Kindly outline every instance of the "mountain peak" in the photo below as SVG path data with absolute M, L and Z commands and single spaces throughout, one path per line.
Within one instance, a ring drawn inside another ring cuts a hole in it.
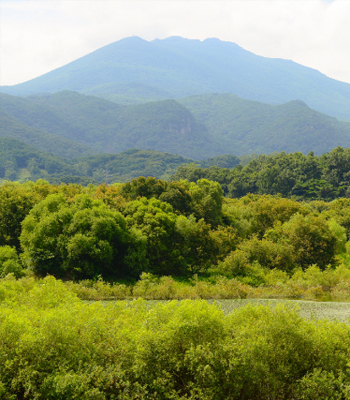
M 128 104 L 142 100 L 158 100 L 162 95 L 152 98 L 152 93 L 167 93 L 173 98 L 208 93 L 231 93 L 243 98 L 271 104 L 282 104 L 298 98 L 312 108 L 344 120 L 350 120 L 350 84 L 336 81 L 316 71 L 290 61 L 262 57 L 245 50 L 235 43 L 220 40 L 216 38 L 209 38 L 202 41 L 197 39 L 187 39 L 177 36 L 149 41 L 136 36 L 131 36 L 105 46 L 64 66 L 32 80 L 13 86 L 2 87 L 0 91 L 15 95 L 28 95 L 43 92 L 54 92 L 69 90 L 90 94 L 111 100 Z M 130 85 L 124 98 L 120 91 L 121 85 Z M 144 88 L 150 88 L 150 97 L 144 96 Z M 142 92 L 142 96 L 136 91 L 138 86 Z M 113 92 L 113 87 L 117 88 L 119 92 Z M 132 94 L 131 85 L 136 89 Z

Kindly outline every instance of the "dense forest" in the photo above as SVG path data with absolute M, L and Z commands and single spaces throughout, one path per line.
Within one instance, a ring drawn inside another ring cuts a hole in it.
M 43 179 L 55 184 L 66 183 L 76 183 L 84 185 L 129 181 L 139 176 L 152 177 L 159 179 L 187 180 L 194 183 L 203 178 L 220 183 L 225 197 L 237 198 L 250 194 L 279 194 L 299 200 L 329 200 L 349 196 L 350 170 L 350 150 L 339 147 L 318 157 L 311 152 L 307 155 L 298 152 L 288 154 L 284 152 L 267 155 L 254 155 L 237 157 L 232 155 L 224 155 L 198 161 L 167 153 L 131 149 L 119 154 L 101 154 L 87 157 L 67 159 L 43 152 L 14 139 L 0 138 L 0 180 L 17 180 L 21 181 Z
M 3 399 L 120 399 L 151 398 L 182 400 L 290 399 L 299 400 L 322 398 L 348 399 L 350 384 L 348 369 L 350 327 L 346 324 L 321 320 L 306 320 L 288 306 L 246 306 L 225 314 L 218 306 L 202 301 L 148 303 L 136 298 L 157 299 L 222 299 L 264 297 L 323 299 L 348 299 L 350 294 L 350 199 L 342 198 L 331 201 L 297 201 L 277 195 L 249 194 L 239 198 L 225 198 L 220 184 L 207 179 L 170 181 L 140 177 L 129 182 L 109 185 L 50 184 L 43 180 L 21 183 L 7 181 L 0 188 L 0 393 Z M 129 299 L 122 302 L 90 302 L 102 299 Z M 184 171 L 201 171 L 195 165 Z
M 249 283 L 264 282 L 264 271 L 276 269 L 292 275 L 297 268 L 304 270 L 315 264 L 322 270 L 329 266 L 335 268 L 342 261 L 347 262 L 346 244 L 350 236 L 350 226 L 347 199 L 341 198 L 330 203 L 319 200 L 308 202 L 299 202 L 276 195 L 259 195 L 249 194 L 237 199 L 224 198 L 220 183 L 200 178 L 196 183 L 185 180 L 167 182 L 159 179 L 141 177 L 126 183 L 108 186 L 52 185 L 42 180 L 22 184 L 7 182 L 0 189 L 0 243 L 4 252 L 9 255 L 10 266 L 17 275 L 23 273 L 22 268 L 28 268 L 39 276 L 52 275 L 65 279 L 90 279 L 100 275 L 107 279 L 136 279 L 144 272 L 162 276 L 167 275 L 188 277 L 194 274 L 217 274 L 229 277 L 247 278 Z M 6 275 L 9 271 L 4 263 L 2 275 Z
M 342 197 L 349 197 L 350 157 L 350 150 L 339 147 L 330 152 L 316 157 L 312 151 L 306 156 L 300 152 L 287 154 L 284 152 L 267 155 L 259 155 L 250 160 L 246 165 L 241 165 L 250 159 L 242 158 L 241 164 L 232 169 L 216 167 L 201 168 L 194 164 L 179 167 L 172 179 L 186 179 L 194 183 L 199 179 L 204 178 L 219 182 L 226 197 L 234 198 L 241 197 L 249 193 L 256 194 L 269 194 L 274 195 L 279 194 L 299 200 L 315 200 L 319 199 L 330 200 Z

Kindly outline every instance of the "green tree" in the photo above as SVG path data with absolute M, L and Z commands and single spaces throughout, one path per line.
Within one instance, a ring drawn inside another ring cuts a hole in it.
M 19 278 L 19 277 L 23 275 L 23 270 L 21 265 L 17 254 L 16 249 L 9 246 L 0 246 L 0 278 L 4 277 L 8 274 L 13 273 L 15 277 Z
M 313 214 L 305 215 L 297 213 L 291 217 L 289 221 L 270 230 L 266 233 L 266 237 L 276 242 L 283 240 L 287 240 L 294 250 L 296 264 L 300 265 L 304 269 L 313 264 L 317 264 L 323 270 L 327 265 L 335 263 L 335 257 L 337 252 L 338 244 L 341 240 L 337 238 L 336 234 L 327 221 L 321 216 L 317 216 Z
M 162 193 L 159 197 L 160 200 L 171 204 L 175 212 L 187 216 L 192 213 L 192 198 L 189 189 L 190 186 L 187 181 L 173 182 L 173 181 L 168 183 L 166 191 Z
M 0 188 L 0 246 L 8 245 L 12 247 L 13 245 L 18 251 L 20 248 L 19 238 L 21 231 L 21 223 L 34 205 L 38 200 L 38 196 L 23 186 L 16 183 L 7 182 L 2 186 Z
M 54 194 L 49 196 L 34 207 L 23 222 L 23 229 L 20 239 L 23 252 L 22 258 L 24 263 L 38 275 L 43 276 L 51 274 L 57 277 L 79 279 L 95 277 L 100 274 L 105 277 L 129 274 L 136 265 L 131 265 L 132 261 L 142 263 L 143 256 L 141 248 L 135 249 L 135 240 L 127 228 L 124 217 L 118 212 L 111 210 L 99 200 L 94 200 L 87 195 L 78 195 L 70 202 L 61 194 Z M 132 254 L 136 249 L 140 251 L 139 258 Z
M 193 274 L 194 273 L 205 272 L 216 260 L 220 250 L 219 245 L 213 236 L 209 225 L 202 219 L 197 222 L 194 216 L 192 215 L 187 218 L 183 216 L 178 216 L 176 223 L 177 232 L 179 233 L 178 242 L 176 246 L 179 250 L 187 265 L 188 272 Z M 219 238 L 216 239 L 219 243 Z
M 149 199 L 143 198 L 139 199 L 126 204 L 123 211 L 128 227 L 138 230 L 147 240 L 147 253 L 148 267 L 147 271 L 159 275 L 182 275 L 187 273 L 187 264 L 177 245 L 179 241 L 179 235 L 176 229 L 176 223 L 177 217 L 171 205 L 154 198 Z
M 162 180 L 151 177 L 146 178 L 142 176 L 138 178 L 126 183 L 122 185 L 120 191 L 120 195 L 124 197 L 128 200 L 135 200 L 140 197 L 153 198 L 151 197 L 157 198 L 164 192 L 166 191 L 167 186 L 167 182 Z
M 222 223 L 222 215 L 223 193 L 222 189 L 219 183 L 210 181 L 206 179 L 201 179 L 197 181 L 197 184 L 193 183 L 190 186 L 190 192 L 192 199 L 192 208 L 197 219 L 204 218 L 205 222 L 206 222 L 214 226 L 216 226 Z
M 295 259 L 294 248 L 288 242 L 279 241 L 276 243 L 270 240 L 264 239 L 260 240 L 256 237 L 251 238 L 253 239 L 243 241 L 242 243 L 238 245 L 236 250 L 229 254 L 224 261 L 224 262 L 219 265 L 219 271 L 222 271 L 232 276 L 244 276 L 252 272 L 252 266 L 255 263 L 265 268 L 272 269 L 276 268 L 290 273 L 295 268 Z

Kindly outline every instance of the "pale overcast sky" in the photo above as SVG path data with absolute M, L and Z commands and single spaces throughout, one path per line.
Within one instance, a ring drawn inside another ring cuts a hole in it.
M 132 35 L 139 36 L 147 40 L 160 39 L 175 35 L 193 39 L 203 40 L 209 37 L 215 37 L 222 40 L 234 42 L 245 49 L 262 56 L 290 59 L 300 64 L 314 68 L 333 78 L 350 83 L 350 0 L 213 0 L 209 1 L 197 0 L 159 0 L 155 1 L 143 0 L 40 0 L 0 0 L 0 85 L 9 85 L 26 81 L 70 62 L 107 44 Z

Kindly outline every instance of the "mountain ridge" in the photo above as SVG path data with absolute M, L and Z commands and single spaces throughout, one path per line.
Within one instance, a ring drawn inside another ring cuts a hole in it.
M 65 91 L 54 94 L 38 95 L 23 98 L 1 93 L 0 136 L 13 137 L 35 146 L 43 151 L 48 151 L 58 155 L 71 158 L 96 153 L 117 153 L 133 148 L 170 153 L 197 160 L 201 160 L 225 154 L 240 156 L 253 153 L 268 154 L 276 151 L 297 152 L 322 154 L 338 146 L 350 147 L 350 124 L 314 110 L 300 100 L 295 100 L 279 105 L 271 105 L 241 98 L 232 94 L 211 94 L 192 96 L 180 99 L 171 99 L 134 105 L 119 105 L 107 100 L 70 91 Z
M 96 96 L 106 96 L 104 85 L 139 84 L 148 85 L 158 90 L 169 93 L 171 97 L 181 97 L 209 93 L 231 93 L 244 98 L 272 104 L 279 104 L 298 99 L 303 101 L 316 110 L 344 120 L 350 120 L 350 84 L 332 79 L 316 70 L 298 64 L 292 61 L 258 56 L 231 42 L 227 42 L 212 38 L 201 41 L 176 37 L 149 41 L 136 37 L 129 37 L 107 45 L 68 64 L 34 79 L 14 86 L 0 87 L 1 92 L 16 95 L 27 95 L 42 92 L 54 92 L 64 90 L 72 90 L 84 93 L 93 91 Z

